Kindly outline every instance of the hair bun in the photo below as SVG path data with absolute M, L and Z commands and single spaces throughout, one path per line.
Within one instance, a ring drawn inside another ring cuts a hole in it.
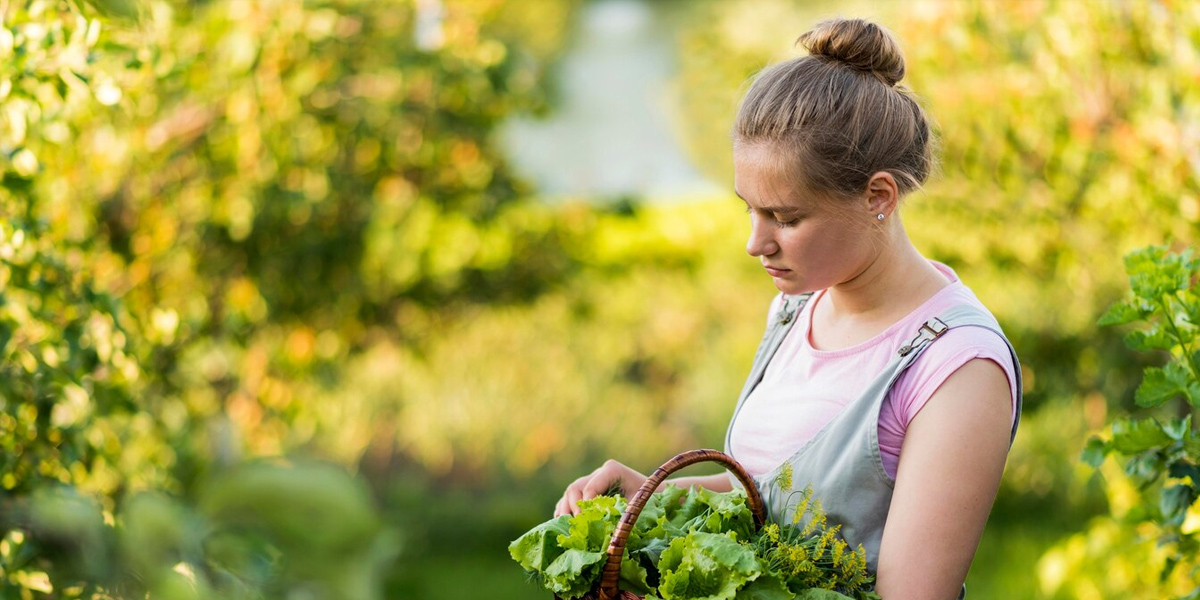
M 865 20 L 839 18 L 823 21 L 799 37 L 797 42 L 805 47 L 811 55 L 824 57 L 841 62 L 854 69 L 871 73 L 890 86 L 894 86 L 905 75 L 905 64 L 898 42 L 892 34 L 881 26 Z

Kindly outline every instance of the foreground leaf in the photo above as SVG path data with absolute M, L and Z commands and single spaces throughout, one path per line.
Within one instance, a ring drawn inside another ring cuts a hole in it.
M 1171 443 L 1171 439 L 1156 419 L 1149 418 L 1140 420 L 1134 419 L 1119 419 L 1113 423 L 1113 433 L 1112 448 L 1124 454 L 1135 454 Z
M 606 557 L 605 552 L 591 552 L 574 549 L 567 549 L 550 564 L 545 573 L 548 586 L 551 591 L 561 596 L 571 598 L 581 596 L 590 590 L 597 579 Z
M 664 552 L 658 568 L 663 576 L 659 588 L 659 595 L 665 600 L 732 600 L 741 586 L 763 572 L 752 550 L 738 543 L 732 535 L 697 532 L 672 541 L 669 548 Z
M 554 560 L 563 553 L 563 548 L 557 541 L 560 536 L 568 535 L 570 515 L 563 515 L 541 524 L 512 542 L 509 547 L 510 555 L 520 566 L 528 571 L 533 571 L 544 572 Z

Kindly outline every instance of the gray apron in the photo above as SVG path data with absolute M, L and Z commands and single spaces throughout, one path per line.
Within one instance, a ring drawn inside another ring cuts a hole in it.
M 861 543 L 865 550 L 870 571 L 876 573 L 881 540 L 894 486 L 883 467 L 878 440 L 878 418 L 883 400 L 894 383 L 931 343 L 951 328 L 967 326 L 982 327 L 996 332 L 1008 345 L 1015 369 L 1017 396 L 1017 417 L 1013 423 L 1010 441 L 1015 438 L 1022 402 L 1020 365 L 1015 352 L 993 317 L 972 305 L 959 305 L 928 321 L 916 331 L 910 341 L 897 349 L 888 365 L 879 373 L 858 398 L 848 405 L 785 462 L 792 467 L 793 489 L 812 487 L 814 500 L 819 498 L 831 524 L 842 524 L 841 533 L 852 548 Z M 768 364 L 812 294 L 784 297 L 784 307 L 773 316 L 756 354 L 750 374 L 741 393 L 726 435 L 725 450 L 729 454 L 733 424 L 746 399 L 761 380 Z M 779 490 L 775 480 L 783 464 L 755 479 L 772 521 L 790 524 L 792 515 L 786 514 L 787 490 Z M 735 487 L 742 487 L 732 474 L 730 479 Z

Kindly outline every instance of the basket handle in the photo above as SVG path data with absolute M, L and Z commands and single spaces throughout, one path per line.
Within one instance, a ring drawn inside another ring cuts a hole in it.
M 627 539 L 646 502 L 667 476 L 685 467 L 700 462 L 717 462 L 735 475 L 745 488 L 748 506 L 753 514 L 756 529 L 762 527 L 766 519 L 765 507 L 756 485 L 751 477 L 740 464 L 727 454 L 712 449 L 699 449 L 680 453 L 658 468 L 643 484 L 631 499 L 611 539 L 607 552 L 607 561 L 602 571 L 598 600 L 612 600 L 617 597 L 621 561 Z

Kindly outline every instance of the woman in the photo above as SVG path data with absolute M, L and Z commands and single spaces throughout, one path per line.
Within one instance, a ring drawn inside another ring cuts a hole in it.
M 741 103 L 733 132 L 736 193 L 746 204 L 752 226 L 746 252 L 759 259 L 780 292 L 769 312 L 768 329 L 729 427 L 725 447 L 755 478 L 774 518 L 784 521 L 784 496 L 773 481 L 786 464 L 798 488 L 809 484 L 851 545 L 864 544 L 883 599 L 958 597 L 997 491 L 1021 410 L 1020 373 L 1015 353 L 989 312 L 948 267 L 924 258 L 909 241 L 898 211 L 902 198 L 925 182 L 933 163 L 929 122 L 920 106 L 902 86 L 904 62 L 896 41 L 880 26 L 861 20 L 838 19 L 821 23 L 799 39 L 810 55 L 775 65 L 761 72 Z M 603 493 L 615 481 L 631 495 L 647 477 L 617 461 L 611 461 L 569 485 L 555 514 L 578 513 L 577 501 Z M 673 479 L 673 484 L 729 491 L 736 482 L 725 474 Z

